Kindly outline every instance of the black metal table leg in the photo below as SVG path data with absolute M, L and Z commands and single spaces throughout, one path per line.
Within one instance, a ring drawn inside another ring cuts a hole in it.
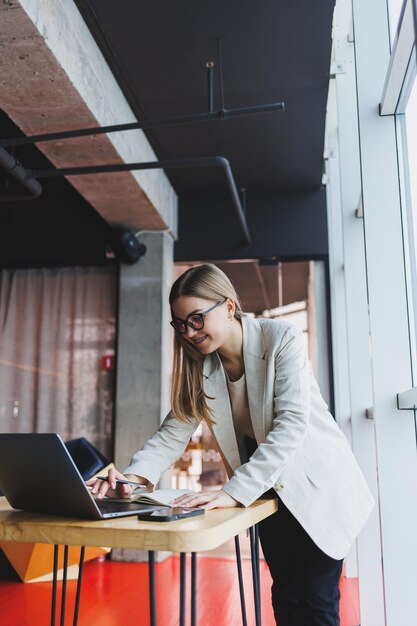
M 77 626 L 78 620 L 79 609 L 81 589 L 82 583 L 83 568 L 84 564 L 85 548 L 86 547 L 82 546 L 80 551 L 79 568 L 77 585 L 75 605 L 74 611 L 73 626 Z
M 191 626 L 196 626 L 197 622 L 197 562 L 196 553 L 192 551 L 191 556 Z
M 52 595 L 51 618 L 51 626 L 55 626 L 56 601 L 57 592 L 58 560 L 58 554 L 59 546 L 54 544 L 53 572 Z
M 66 598 L 67 579 L 68 557 L 68 547 L 66 544 L 64 547 L 64 552 L 63 575 L 62 583 L 61 598 L 61 607 L 60 626 L 65 626 L 65 620 Z
M 250 536 L 251 552 L 252 569 L 253 585 L 254 593 L 255 615 L 255 620 L 256 626 L 261 626 L 261 613 L 260 590 L 259 567 L 259 553 L 256 546 L 256 539 L 255 537 L 254 526 L 249 529 Z
M 180 554 L 180 617 L 180 626 L 185 626 L 186 618 L 186 554 L 182 552 Z
M 257 575 L 259 591 L 259 599 L 260 597 L 261 590 L 260 577 L 260 569 L 259 548 L 259 524 L 255 524 L 255 547 L 256 553 L 257 571 Z
M 148 551 L 148 560 L 149 582 L 150 606 L 150 626 L 156 626 L 156 601 L 155 578 L 155 555 L 154 551 Z
M 238 575 L 240 598 L 241 609 L 242 619 L 242 625 L 247 626 L 246 607 L 245 600 L 243 579 L 242 570 L 241 556 L 239 536 L 237 534 L 234 539 L 235 541 L 236 563 L 237 562 Z

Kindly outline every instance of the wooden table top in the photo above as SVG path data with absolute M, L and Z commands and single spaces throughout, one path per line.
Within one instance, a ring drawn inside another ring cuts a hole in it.
M 11 508 L 5 497 L 0 497 L 0 541 L 7 541 L 86 546 L 104 546 L 112 548 L 131 548 L 149 550 L 164 550 L 174 552 L 198 552 L 214 549 L 273 513 L 277 510 L 277 499 L 260 499 L 247 508 L 242 507 L 210 510 L 201 516 L 168 522 L 148 522 L 140 521 L 134 516 L 95 521 L 51 516 L 23 512 Z

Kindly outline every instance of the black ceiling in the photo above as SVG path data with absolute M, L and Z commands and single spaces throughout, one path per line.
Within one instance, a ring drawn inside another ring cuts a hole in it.
M 195 0 L 125 0 L 117 4 L 112 0 L 75 0 L 138 120 L 207 112 L 207 89 L 206 62 L 215 62 L 215 110 L 220 107 L 218 78 L 217 39 L 221 44 L 225 108 L 284 102 L 286 110 L 237 118 L 147 130 L 146 134 L 159 159 L 201 156 L 222 156 L 229 160 L 238 189 L 245 188 L 247 198 L 246 217 L 252 239 L 251 246 L 242 245 L 242 234 L 222 171 L 218 168 L 209 168 L 166 171 L 179 197 L 179 235 L 175 247 L 175 260 L 181 261 L 236 259 L 260 259 L 303 260 L 327 257 L 326 195 L 322 185 L 325 120 L 331 49 L 331 34 L 334 0 L 288 2 L 273 0 L 213 0 L 206 2 Z M 26 236 L 33 241 L 33 221 L 40 233 L 47 230 L 55 246 L 63 229 L 54 225 L 58 205 L 61 215 L 68 208 L 66 229 L 82 236 L 85 231 L 87 241 L 94 229 L 93 211 L 66 180 L 42 184 L 48 193 L 29 203 L 16 202 L 2 214 L 2 236 L 14 251 L 10 262 L 15 263 L 19 255 L 19 243 Z M 12 123 L 4 115 L 0 117 L 1 136 L 17 135 Z M 27 160 L 31 166 L 44 159 L 33 145 Z M 100 220 L 100 251 L 98 262 L 103 260 L 103 241 L 109 238 Z M 48 248 L 45 237 L 40 246 L 42 262 L 48 262 Z M 25 165 L 26 153 L 20 150 L 16 153 Z M 14 225 L 16 237 L 10 237 L 10 224 Z M 55 251 L 49 262 L 56 262 Z M 6 264 L 9 254 L 0 263 Z
M 255 249 L 241 250 L 241 235 L 234 241 L 225 241 L 223 247 L 236 248 L 232 256 L 260 256 L 262 241 L 256 242 L 259 198 L 277 212 L 287 194 L 302 194 L 308 206 L 311 191 L 315 208 L 322 179 L 325 118 L 330 66 L 331 34 L 334 0 L 288 2 L 273 0 L 213 0 L 206 2 L 191 0 L 125 0 L 116 6 L 113 0 L 75 0 L 138 119 L 185 115 L 207 111 L 206 62 L 215 62 L 215 110 L 220 108 L 218 78 L 217 39 L 221 46 L 225 108 L 284 102 L 286 110 L 239 118 L 152 129 L 145 131 L 159 159 L 218 155 L 229 159 L 238 189 L 245 188 L 247 195 L 247 218 L 252 227 Z M 179 236 L 176 257 L 186 259 L 188 242 L 183 227 L 185 219 L 194 219 L 196 233 L 209 218 L 221 225 L 225 209 L 234 212 L 221 170 L 206 168 L 166 172 L 179 196 Z M 311 212 L 312 231 L 317 230 L 317 219 L 321 228 L 320 245 L 314 239 L 311 251 L 305 247 L 305 255 L 295 246 L 294 257 L 326 253 L 325 210 Z M 202 257 L 210 256 L 210 251 L 200 247 Z M 232 228 L 239 232 L 238 220 L 234 219 Z M 322 209 L 325 204 L 325 195 L 321 194 Z M 204 211 L 198 210 L 204 201 Z
M 316 189 L 321 184 L 325 112 L 330 64 L 331 28 L 334 0 L 288 2 L 273 0 L 213 0 L 206 2 L 191 0 L 125 0 L 115 8 L 114 0 L 76 0 L 87 20 L 139 118 L 151 118 L 207 111 L 206 61 L 214 61 L 217 76 L 217 37 L 221 41 L 225 103 L 227 108 L 284 101 L 287 110 L 237 119 L 153 130 L 149 133 L 160 159 L 181 156 L 222 155 L 230 160 L 238 185 L 249 189 L 292 190 Z M 222 177 L 215 174 L 191 171 L 174 174 L 173 182 L 179 193 L 197 190 L 203 193 L 202 184 L 223 187 Z M 220 105 L 217 90 L 215 105 Z

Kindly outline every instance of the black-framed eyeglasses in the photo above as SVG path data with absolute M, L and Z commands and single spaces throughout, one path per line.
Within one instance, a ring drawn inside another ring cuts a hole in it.
M 180 334 L 185 334 L 187 331 L 187 325 L 194 330 L 201 330 L 204 326 L 204 320 L 206 315 L 211 311 L 221 305 L 226 301 L 226 297 L 224 300 L 216 302 L 213 306 L 206 310 L 200 313 L 193 313 L 188 316 L 185 321 L 179 318 L 174 318 L 170 321 L 170 325 L 174 328 L 174 330 Z

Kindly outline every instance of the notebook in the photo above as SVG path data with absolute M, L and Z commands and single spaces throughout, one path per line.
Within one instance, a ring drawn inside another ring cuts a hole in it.
M 11 507 L 29 512 L 94 520 L 134 515 L 144 511 L 154 511 L 165 507 L 155 503 L 141 503 L 129 500 L 96 499 L 92 496 L 65 445 L 61 437 L 57 433 L 47 434 L 0 434 L 0 488 Z
M 153 491 L 154 492 L 141 492 L 135 493 L 130 497 L 130 501 L 142 503 L 157 504 L 167 507 L 174 506 L 170 503 L 173 500 L 184 494 L 189 494 L 196 493 L 192 490 L 188 489 L 172 489 L 166 488 Z M 122 499 L 112 499 L 118 502 L 123 501 Z

